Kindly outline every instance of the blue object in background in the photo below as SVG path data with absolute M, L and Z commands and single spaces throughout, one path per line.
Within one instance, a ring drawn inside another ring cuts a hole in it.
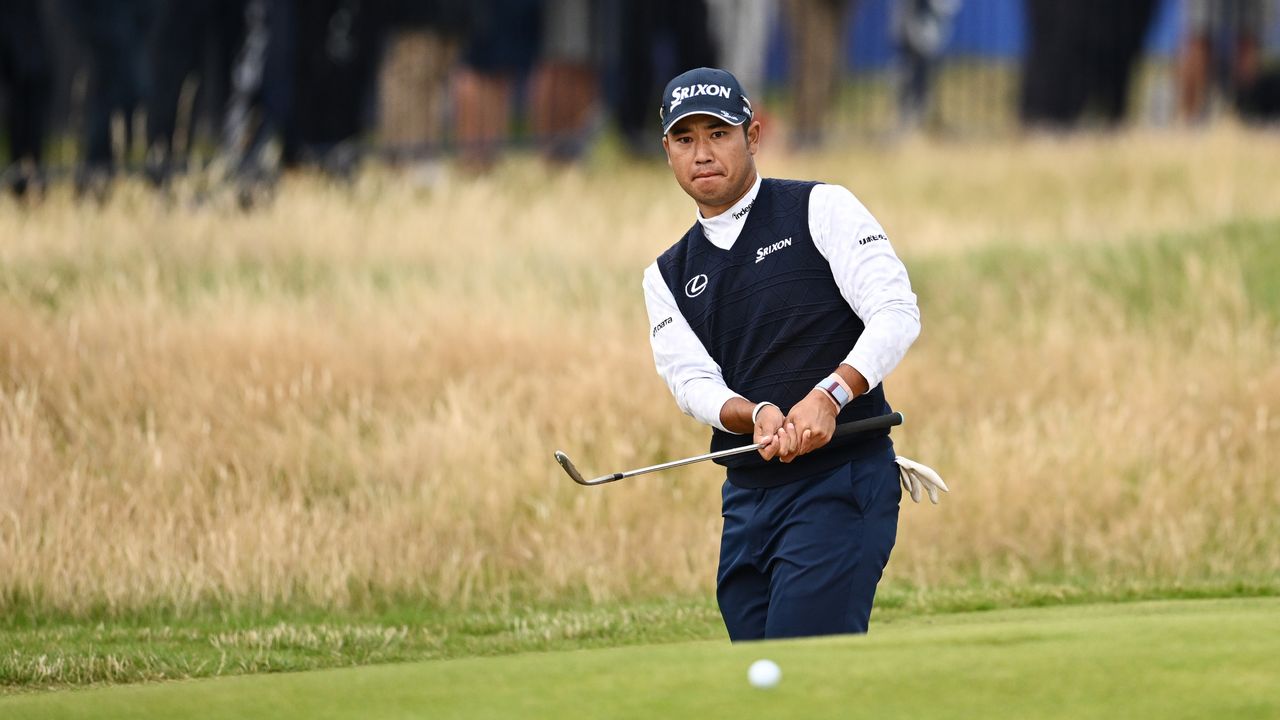
M 943 52 L 944 57 L 962 56 L 1014 61 L 1025 53 L 1025 16 L 1023 0 L 962 0 L 960 10 L 954 18 L 950 35 Z M 886 70 L 894 60 L 893 40 L 889 33 L 893 0 L 853 0 L 856 6 L 845 32 L 845 68 L 855 71 Z M 1182 0 L 1162 0 L 1157 8 L 1146 42 L 1146 53 L 1166 59 L 1176 54 L 1180 37 Z M 767 64 L 767 76 L 771 82 L 787 82 L 787 47 L 790 40 L 783 10 L 780 14 L 782 21 L 773 28 Z M 1272 25 L 1268 46 L 1280 45 L 1280 25 Z
M 1024 43 L 1023 8 L 1022 0 L 963 0 L 960 9 L 954 18 L 950 35 L 943 52 L 944 56 L 962 55 L 972 57 L 984 57 L 1014 59 L 1022 56 Z M 846 59 L 851 68 L 860 70 L 883 69 L 893 62 L 893 40 L 890 36 L 892 5 L 896 0 L 863 0 L 855 13 L 850 31 L 846 36 Z
M 1157 8 L 1146 41 L 1146 50 L 1148 54 L 1159 56 L 1163 59 L 1169 59 L 1176 55 L 1181 37 L 1183 3 L 1179 0 L 1163 0 Z

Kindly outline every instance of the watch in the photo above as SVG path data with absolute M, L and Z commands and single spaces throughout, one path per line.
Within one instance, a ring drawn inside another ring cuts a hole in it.
M 839 410 L 843 410 L 847 406 L 851 399 L 850 394 L 833 374 L 819 383 L 816 387 L 826 392 L 836 404 Z

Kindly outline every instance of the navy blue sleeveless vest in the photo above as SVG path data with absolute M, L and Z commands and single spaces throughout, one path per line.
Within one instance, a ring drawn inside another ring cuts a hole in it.
M 753 402 L 772 401 L 785 414 L 846 358 L 865 327 L 841 295 L 829 266 L 812 241 L 809 226 L 809 196 L 817 183 L 764 179 L 738 238 L 728 251 L 716 247 L 704 235 L 697 221 L 684 237 L 658 258 L 657 265 L 681 312 L 712 358 L 720 365 L 727 386 Z M 728 481 L 743 488 L 774 487 L 817 474 L 888 446 L 888 430 L 831 443 L 788 464 L 773 460 L 766 463 L 755 453 L 716 460 L 727 467 Z M 852 401 L 837 417 L 838 424 L 891 412 L 880 385 Z M 751 436 L 736 435 L 714 429 L 710 448 L 715 452 L 751 442 Z

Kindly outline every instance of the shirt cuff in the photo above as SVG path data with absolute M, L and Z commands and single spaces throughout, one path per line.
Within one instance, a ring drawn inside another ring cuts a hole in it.
M 741 398 L 741 395 L 723 386 L 712 386 L 702 391 L 696 401 L 695 417 L 705 423 L 720 430 L 731 434 L 740 435 L 746 433 L 735 433 L 727 429 L 723 424 L 720 417 L 720 412 L 726 402 L 734 398 Z M 704 417 L 696 417 L 700 414 Z
M 879 385 L 880 385 L 883 379 L 879 374 L 872 369 L 875 365 L 870 358 L 866 356 L 866 353 L 859 352 L 859 347 L 855 347 L 842 363 L 849 365 L 859 372 L 866 380 L 868 384 L 868 389 L 862 394 L 866 394 Z

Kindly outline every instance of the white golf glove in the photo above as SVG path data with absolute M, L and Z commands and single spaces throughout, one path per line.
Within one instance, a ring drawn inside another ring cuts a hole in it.
M 938 491 L 949 492 L 948 488 L 936 471 L 929 467 L 905 457 L 897 456 L 896 461 L 899 467 L 900 480 L 903 487 L 914 502 L 919 503 L 922 488 L 927 492 L 932 503 L 937 505 L 939 501 Z

